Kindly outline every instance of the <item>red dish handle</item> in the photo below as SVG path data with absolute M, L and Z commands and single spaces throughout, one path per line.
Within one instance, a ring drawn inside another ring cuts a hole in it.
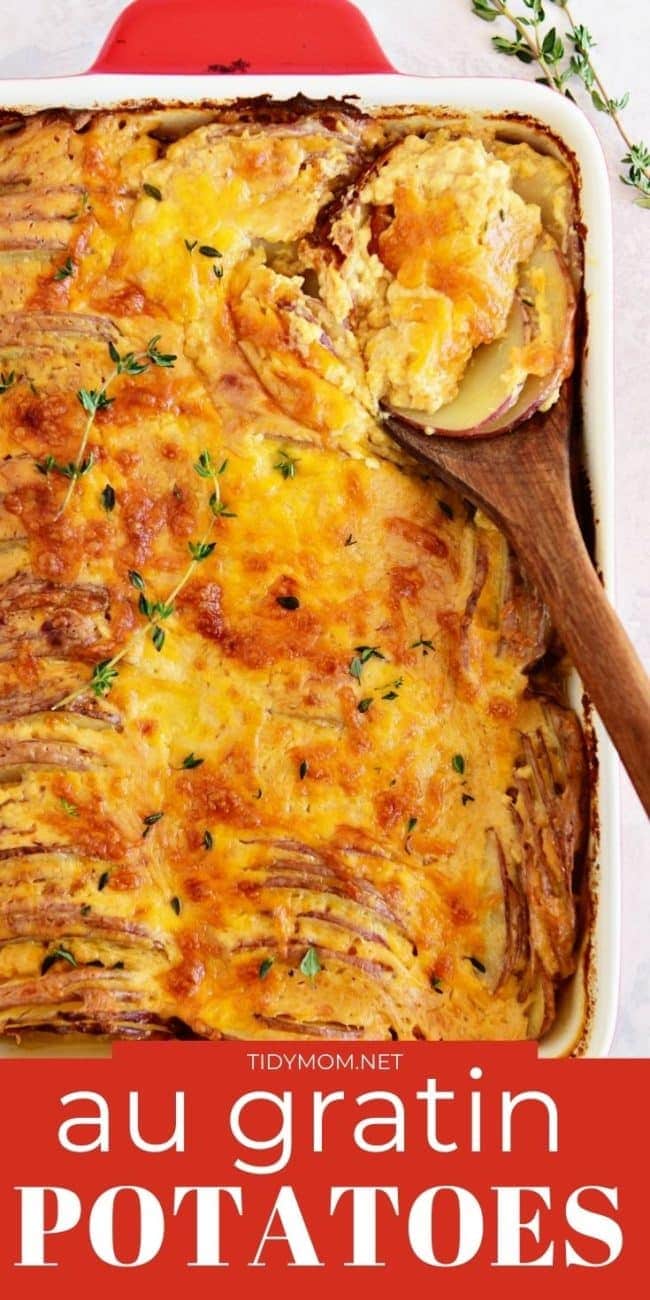
M 360 73 L 393 71 L 362 13 L 347 0 L 226 0 L 225 4 L 218 0 L 134 0 L 116 21 L 90 72 L 200 73 Z

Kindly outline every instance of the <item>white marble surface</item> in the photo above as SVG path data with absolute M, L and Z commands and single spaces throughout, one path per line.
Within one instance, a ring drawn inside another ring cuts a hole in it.
M 616 504 L 617 524 L 617 606 L 646 663 L 650 657 L 650 579 L 648 569 L 648 524 L 650 461 L 649 255 L 650 213 L 634 207 L 629 192 L 617 180 L 620 143 L 610 122 L 591 111 L 610 162 L 616 242 L 616 385 L 617 409 Z M 503 75 L 534 76 L 534 72 L 493 52 L 489 41 L 494 28 L 473 18 L 469 0 L 358 0 L 389 57 L 399 70 L 431 75 Z M 76 73 L 90 65 L 115 17 L 126 6 L 122 0 L 0 0 L 0 77 L 41 76 Z M 650 1056 L 650 842 L 647 821 L 625 777 L 622 782 L 623 951 L 620 1014 L 612 1053 L 619 1056 Z M 650 7 L 645 0 L 573 0 L 574 17 L 590 26 L 598 41 L 598 61 L 611 94 L 630 89 L 631 101 L 624 118 L 634 139 L 650 132 L 650 80 L 647 75 L 647 58 L 650 47 Z

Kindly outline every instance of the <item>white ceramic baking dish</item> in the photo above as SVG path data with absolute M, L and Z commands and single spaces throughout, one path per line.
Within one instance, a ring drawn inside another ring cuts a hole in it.
M 91 74 L 79 77 L 0 82 L 0 105 L 5 108 L 40 109 L 49 107 L 90 108 L 143 101 L 196 103 L 266 94 L 282 100 L 300 93 L 312 98 L 357 96 L 362 106 L 425 105 L 458 115 L 508 115 L 510 127 L 520 118 L 520 129 L 530 138 L 532 118 L 576 159 L 585 239 L 585 285 L 588 325 L 582 384 L 586 470 L 591 489 L 596 527 L 596 560 L 611 598 L 613 575 L 613 374 L 611 202 L 606 167 L 597 137 L 586 118 L 570 101 L 536 84 L 519 79 L 483 78 L 430 79 L 390 73 L 318 75 L 306 72 L 295 75 L 200 76 Z M 617 760 L 611 745 L 596 719 L 599 765 L 596 787 L 598 836 L 592 835 L 590 866 L 594 914 L 580 969 L 564 993 L 559 1016 L 539 1048 L 543 1057 L 607 1055 L 613 1034 L 618 996 L 620 925 L 618 834 L 619 826 Z M 89 1040 L 80 1045 L 50 1039 L 37 1048 L 0 1043 L 0 1056 L 94 1054 L 108 1049 Z M 574 706 L 582 710 L 582 693 L 577 678 L 572 685 Z M 542 147 L 548 148 L 548 134 L 541 134 Z

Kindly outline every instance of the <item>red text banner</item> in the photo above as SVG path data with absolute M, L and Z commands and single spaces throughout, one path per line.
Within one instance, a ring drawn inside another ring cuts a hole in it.
M 445 1297 L 528 1296 L 611 1297 L 622 1282 L 636 1283 L 646 1274 L 649 1061 L 540 1061 L 533 1045 L 309 1043 L 117 1044 L 110 1060 L 19 1060 L 0 1064 L 3 1137 L 0 1170 L 0 1284 L 4 1295 L 67 1300 L 82 1289 L 95 1300 L 187 1293 L 196 1298 L 271 1293 L 289 1297 L 356 1297 L 360 1285 L 372 1287 L 373 1298 L 395 1297 L 403 1287 L 443 1288 Z

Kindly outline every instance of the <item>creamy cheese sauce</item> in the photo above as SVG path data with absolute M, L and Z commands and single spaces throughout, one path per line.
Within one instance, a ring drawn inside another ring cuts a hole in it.
M 540 233 L 540 209 L 517 194 L 509 165 L 484 139 L 408 135 L 379 163 L 387 139 L 380 122 L 327 113 L 269 127 L 207 122 L 164 149 L 150 132 L 161 114 L 99 114 L 80 135 L 73 121 L 41 119 L 0 143 L 0 183 L 33 197 L 33 232 L 0 247 L 0 369 L 8 379 L 0 400 L 0 769 L 4 774 L 0 847 L 0 1023 L 6 1032 L 44 1025 L 137 1035 L 186 1032 L 215 1037 L 519 1038 L 539 1034 L 553 1017 L 555 987 L 575 963 L 574 859 L 580 854 L 584 796 L 582 741 L 576 718 L 528 675 L 550 642 L 546 614 L 494 527 L 415 466 L 392 463 L 378 417 L 378 399 L 448 401 L 474 348 L 503 331 L 519 272 Z M 144 356 L 154 338 L 175 363 L 114 377 L 88 431 L 89 466 L 62 507 L 86 417 L 76 394 L 107 384 L 116 354 Z M 89 684 L 97 665 L 123 653 L 108 694 L 94 694 Z M 210 513 L 214 483 L 196 471 L 206 450 L 217 470 L 222 513 Z M 205 537 L 215 544 L 186 581 L 190 545 Z M 142 600 L 163 605 L 183 581 L 170 613 L 150 617 Z M 64 213 L 68 240 L 59 248 L 50 227 Z M 166 633 L 161 648 L 151 637 L 156 617 Z M 57 186 L 54 212 L 38 205 Z M 357 184 L 359 202 L 340 201 Z

